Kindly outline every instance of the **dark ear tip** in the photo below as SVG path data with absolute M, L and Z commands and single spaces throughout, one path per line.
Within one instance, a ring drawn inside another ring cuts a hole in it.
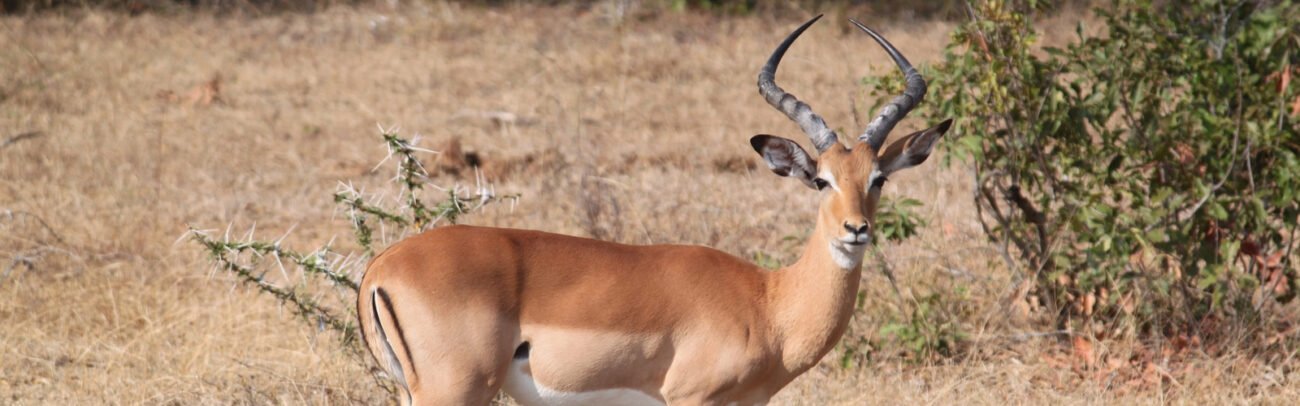
M 953 119 L 949 118 L 940 123 L 936 128 L 940 133 L 946 133 L 952 125 Z

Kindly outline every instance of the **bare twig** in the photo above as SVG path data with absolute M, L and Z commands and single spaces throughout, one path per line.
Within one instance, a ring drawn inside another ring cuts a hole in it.
M 1004 197 L 1016 205 L 1022 212 L 1025 220 L 1035 225 L 1039 239 L 1039 250 L 1038 255 L 1042 263 L 1046 263 L 1048 256 L 1048 244 L 1046 226 L 1047 219 L 1045 215 L 1034 206 L 1021 192 L 1020 186 L 1014 184 L 1006 188 Z
M 44 135 L 44 132 L 40 131 L 29 131 L 12 136 L 8 138 L 2 143 L 0 143 L 0 149 L 6 148 L 18 142 L 26 140 L 31 139 Z
M 971 172 L 974 178 L 973 199 L 975 203 L 976 216 L 985 235 L 993 238 L 995 243 L 998 242 L 996 237 L 988 223 L 984 214 L 983 204 L 981 198 L 981 193 L 983 189 L 980 177 L 981 170 L 977 167 L 974 171 Z M 998 245 L 998 250 L 1008 269 L 1013 271 L 1017 269 L 1014 260 L 1011 258 L 1008 247 L 1007 238 L 1002 238 L 1002 244 Z M 996 206 L 991 209 L 996 210 Z M 1018 275 L 1014 272 L 1013 275 Z
M 21 266 L 30 271 L 36 270 L 36 263 L 48 254 L 62 254 L 76 261 L 82 261 L 82 258 L 73 252 L 62 248 L 50 246 L 43 246 L 34 249 L 18 253 L 13 256 L 10 263 L 6 268 L 3 274 L 0 274 L 0 284 L 2 284 L 10 277 L 13 272 Z
M 39 67 L 41 71 L 46 72 L 49 70 L 40 58 L 29 48 L 24 43 L 24 42 L 10 36 L 11 41 L 19 46 L 20 49 Z M 12 30 L 6 19 L 0 19 L 0 23 L 5 27 L 7 32 Z
M 16 255 L 11 262 L 2 275 L 0 275 L 0 284 L 3 284 L 17 267 L 24 266 L 29 271 L 35 270 L 34 258 L 24 255 Z
M 1237 126 L 1233 133 L 1232 145 L 1230 149 L 1231 159 L 1228 167 L 1218 182 L 1208 189 L 1204 195 L 1192 206 L 1188 209 L 1183 211 L 1176 216 L 1179 222 L 1185 222 L 1191 219 L 1200 209 L 1226 182 L 1231 176 L 1234 169 L 1239 154 L 1237 151 L 1242 122 L 1239 109 Z M 1240 102 L 1240 92 L 1238 98 Z
M 983 342 L 1004 340 L 1014 342 L 1021 342 L 1033 339 L 1058 337 L 1065 336 L 1070 336 L 1074 334 L 1068 330 L 1055 330 L 1057 331 L 1033 332 L 1028 332 L 1012 334 L 995 335 L 983 338 L 979 340 Z
M 901 292 L 897 285 L 895 276 L 893 272 L 892 267 L 887 261 L 884 255 L 880 252 L 878 247 L 871 245 L 871 251 L 876 258 L 879 266 L 878 267 L 889 282 L 896 297 L 900 300 L 902 300 Z
M 4 217 L 11 221 L 12 221 L 19 217 L 24 217 L 33 220 L 48 232 L 56 241 L 59 245 L 66 245 L 65 241 L 60 234 L 55 231 L 43 218 L 29 212 L 23 211 L 18 211 L 7 209 L 0 210 L 0 217 Z

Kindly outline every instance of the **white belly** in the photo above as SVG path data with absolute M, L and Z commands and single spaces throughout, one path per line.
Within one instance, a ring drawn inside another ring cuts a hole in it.
M 609 405 L 664 406 L 663 402 L 640 391 L 632 389 L 614 388 L 583 392 L 567 392 L 559 391 L 549 388 L 538 382 L 527 372 L 528 359 L 518 359 L 513 361 L 505 380 L 503 387 L 506 393 L 519 403 L 526 406 L 542 406 L 583 405 L 602 406 Z

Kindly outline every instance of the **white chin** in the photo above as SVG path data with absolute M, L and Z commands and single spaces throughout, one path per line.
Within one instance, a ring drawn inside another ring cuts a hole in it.
M 829 244 L 830 254 L 835 263 L 841 268 L 847 270 L 857 268 L 863 258 L 867 243 L 855 244 L 849 244 L 838 241 L 834 241 Z

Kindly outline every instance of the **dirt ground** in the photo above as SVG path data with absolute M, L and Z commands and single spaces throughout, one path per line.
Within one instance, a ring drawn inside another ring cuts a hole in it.
M 500 205 L 466 218 L 467 223 L 537 229 L 635 243 L 706 244 L 745 258 L 766 257 L 788 264 L 811 227 L 817 194 L 762 167 L 747 141 L 755 133 L 781 134 L 808 144 L 795 125 L 765 104 L 755 89 L 756 72 L 773 47 L 806 16 L 721 18 L 672 13 L 647 16 L 602 6 L 586 9 L 515 7 L 479 9 L 439 4 L 398 9 L 333 9 L 318 13 L 235 17 L 142 15 L 90 12 L 0 19 L 0 143 L 0 189 L 0 404 L 79 404 L 382 403 L 389 401 L 360 364 L 339 350 L 333 338 L 303 326 L 271 299 L 239 286 L 227 275 L 212 272 L 199 248 L 183 238 L 187 227 L 255 232 L 266 239 L 290 232 L 287 243 L 308 249 L 350 232 L 329 198 L 341 181 L 382 191 L 392 172 L 371 170 L 385 154 L 376 126 L 396 126 L 428 147 L 474 152 L 499 192 L 523 193 L 514 209 Z M 777 404 L 1056 404 L 1137 403 L 1284 404 L 1300 395 L 1293 360 L 1267 362 L 1228 351 L 1209 357 L 1133 361 L 1125 343 L 1075 342 L 1059 337 L 1006 300 L 1015 294 L 1014 279 L 976 223 L 966 164 L 934 161 L 891 179 L 884 193 L 924 201 L 918 213 L 930 224 L 902 244 L 881 243 L 883 258 L 898 276 L 898 295 L 868 257 L 864 303 L 843 346 L 778 396 Z M 777 81 L 817 109 L 840 134 L 856 135 L 871 116 L 861 76 L 890 69 L 886 55 L 837 14 L 808 31 L 787 56 Z M 966 333 L 966 349 L 956 359 L 911 362 L 880 328 L 910 311 L 910 299 L 933 293 L 946 298 L 935 307 Z M 855 16 L 882 31 L 916 63 L 939 59 L 952 23 L 882 20 Z M 1080 16 L 1063 15 L 1044 22 L 1047 43 L 1067 40 Z M 474 185 L 472 171 L 435 172 L 433 183 Z M 866 354 L 846 369 L 840 363 L 849 347 Z M 927 124 L 908 119 L 895 134 Z

